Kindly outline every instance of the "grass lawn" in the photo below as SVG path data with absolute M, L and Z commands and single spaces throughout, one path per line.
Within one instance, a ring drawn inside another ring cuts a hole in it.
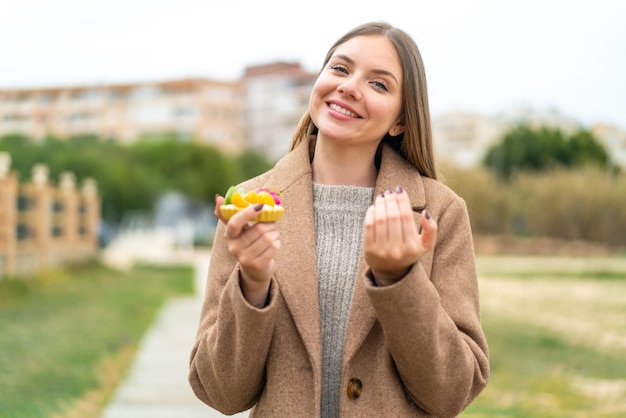
M 126 371 L 142 337 L 164 302 L 174 296 L 193 293 L 193 272 L 191 267 L 137 267 L 127 272 L 118 272 L 96 264 L 44 272 L 33 279 L 0 280 L 0 418 L 68 417 L 68 411 L 84 411 L 73 415 L 82 418 L 96 415 Z
M 506 257 L 478 258 L 483 323 L 489 341 L 492 376 L 487 388 L 461 417 L 468 418 L 530 417 L 535 418 L 609 418 L 626 417 L 626 270 L 626 258 Z M 96 418 L 129 366 L 140 340 L 165 301 L 174 296 L 193 293 L 193 268 L 138 267 L 125 274 L 95 265 L 47 272 L 32 280 L 0 281 L 0 418 Z
M 626 258 L 596 258 L 592 259 L 535 257 L 491 257 L 479 259 L 483 324 L 489 341 L 492 373 L 491 380 L 487 388 L 462 416 L 466 418 L 528 417 L 599 418 L 626 417 Z

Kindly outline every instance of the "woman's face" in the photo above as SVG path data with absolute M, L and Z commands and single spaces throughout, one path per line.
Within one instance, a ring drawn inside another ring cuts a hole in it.
M 309 103 L 309 111 L 312 119 L 318 130 L 318 136 L 346 144 L 371 144 L 377 146 L 386 133 L 396 135 L 404 131 L 400 119 L 402 104 L 402 71 L 399 57 L 395 48 L 390 40 L 381 35 L 363 35 L 351 39 L 337 47 L 329 61 L 318 77 L 313 87 Z

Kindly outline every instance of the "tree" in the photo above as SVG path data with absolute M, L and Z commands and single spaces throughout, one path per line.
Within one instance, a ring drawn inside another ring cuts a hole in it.
M 213 205 L 215 193 L 224 194 L 229 187 L 268 169 L 271 165 L 259 154 L 248 149 L 238 155 L 226 156 L 212 146 L 190 142 L 182 142 L 172 137 L 141 140 L 129 146 L 101 140 L 92 136 L 85 136 L 63 139 L 48 137 L 41 141 L 35 142 L 26 137 L 18 135 L 8 135 L 0 138 L 0 150 L 8 151 L 12 158 L 11 169 L 18 172 L 21 182 L 30 179 L 32 167 L 38 163 L 47 163 L 51 181 L 55 181 L 63 171 L 72 171 L 79 183 L 88 176 L 96 179 L 102 202 L 102 217 L 112 224 L 119 222 L 127 211 L 138 210 L 151 211 L 162 193 L 175 190 L 198 202 Z
M 270 169 L 273 165 L 262 155 L 256 150 L 250 148 L 243 151 L 242 153 L 235 157 L 235 163 L 238 168 L 239 166 L 240 175 L 241 179 L 247 179 L 262 173 Z
M 608 154 L 606 150 L 593 136 L 589 131 L 579 131 L 570 137 L 569 144 L 572 155 L 572 164 L 576 166 L 580 166 L 588 164 L 596 164 L 605 167 L 610 163 Z
M 609 163 L 609 157 L 608 153 L 601 143 L 597 141 L 589 131 L 580 129 L 568 137 L 558 128 L 544 126 L 537 128 L 522 124 L 514 127 L 503 135 L 501 141 L 488 149 L 483 161 L 485 166 L 503 178 L 509 178 L 514 172 L 527 170 L 534 171 L 543 171 L 557 167 L 575 168 L 585 165 L 595 165 L 606 168 Z

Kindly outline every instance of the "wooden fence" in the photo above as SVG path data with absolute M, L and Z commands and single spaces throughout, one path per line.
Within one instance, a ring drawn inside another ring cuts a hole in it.
M 61 174 L 58 184 L 53 184 L 48 177 L 48 167 L 42 163 L 33 167 L 30 181 L 20 183 L 17 173 L 10 171 L 11 157 L 6 153 L 0 152 L 0 278 L 29 276 L 43 269 L 66 264 L 83 262 L 98 256 L 98 229 L 100 221 L 100 201 L 95 180 L 86 178 L 79 189 L 76 183 L 74 174 L 68 171 Z

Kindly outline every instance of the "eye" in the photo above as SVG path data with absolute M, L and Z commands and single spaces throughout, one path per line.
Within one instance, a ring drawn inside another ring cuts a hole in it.
M 346 67 L 342 65 L 339 65 L 335 64 L 337 65 L 332 65 L 330 68 L 334 71 L 339 72 L 344 74 L 348 74 L 348 71 Z
M 370 83 L 375 86 L 375 88 L 386 91 L 389 91 L 389 89 L 386 82 L 381 80 L 375 80 Z

